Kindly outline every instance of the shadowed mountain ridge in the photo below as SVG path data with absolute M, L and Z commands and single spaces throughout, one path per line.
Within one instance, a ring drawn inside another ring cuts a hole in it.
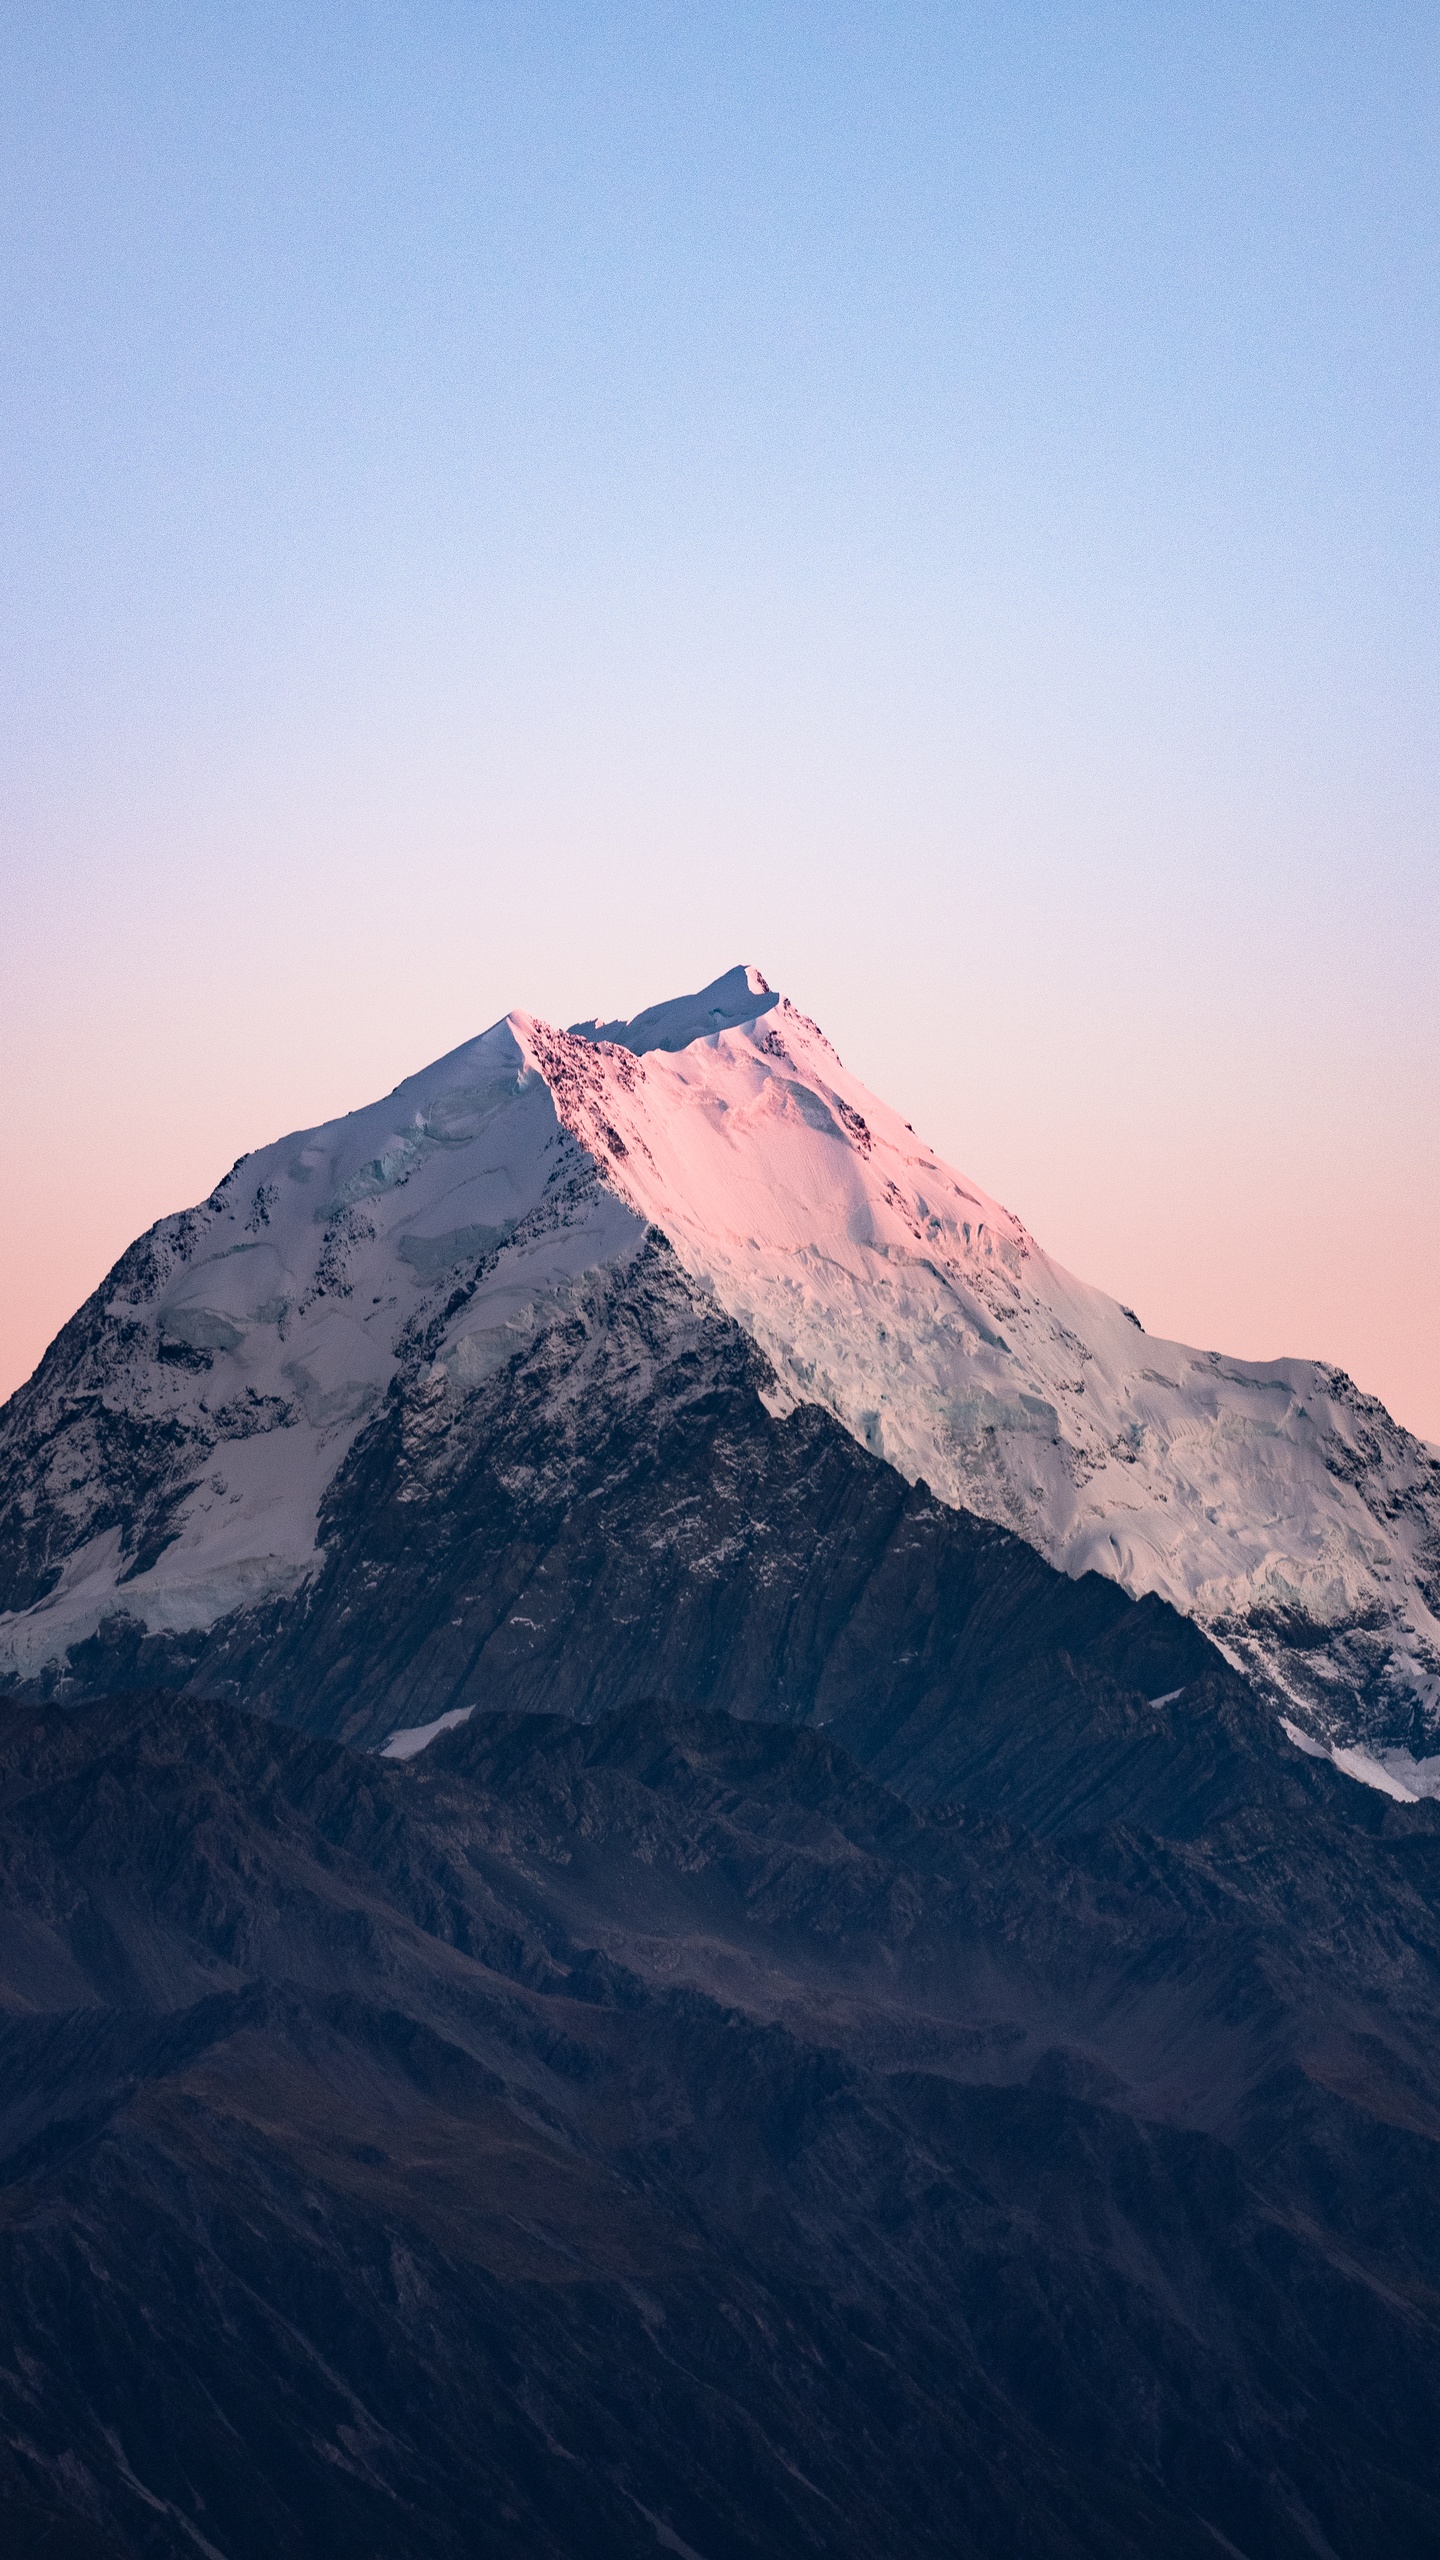
M 1167 1837 L 1119 1823 L 1042 1841 L 995 1812 L 905 1804 L 825 1733 L 640 1704 L 600 1720 L 481 1714 L 401 1765 L 200 1698 L 134 1694 L 81 1707 L 0 1710 L 0 2299 L 0 2494 L 23 2552 L 428 2555 L 686 2549 L 701 2554 L 1145 2555 L 1231 2547 L 1259 2560 L 1431 2550 L 1440 2524 L 1440 2223 L 1437 2219 L 1440 1816 L 1367 1793 L 1295 1754 L 1283 1793 Z

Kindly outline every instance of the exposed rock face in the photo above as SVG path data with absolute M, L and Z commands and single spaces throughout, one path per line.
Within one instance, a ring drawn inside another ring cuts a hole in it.
M 599 1722 L 479 1715 L 399 1766 L 195 1698 L 132 1697 L 76 1709 L 0 1707 L 0 2499 L 9 2551 L 79 2560 L 244 2560 L 697 2553 L 704 2559 L 1139 2560 L 1228 2549 L 1273 2560 L 1427 2560 L 1440 2540 L 1440 2074 L 1440 1810 L 1391 1804 L 1297 1754 L 1251 1761 L 1265 1803 L 1207 1821 L 1208 1768 L 1172 1790 L 1172 1817 L 1043 1845 L 992 1817 L 914 1812 L 861 1774 L 827 1734 L 638 1708 Z M 1219 1766 L 1254 1748 L 1202 1699 L 1191 1714 Z M 1011 1750 L 1024 1786 L 1044 1735 Z
M 1136 1605 L 1112 1581 L 1061 1576 L 1018 1537 L 942 1505 L 864 1451 L 817 1407 L 774 1416 L 763 1399 L 767 1365 L 734 1323 L 700 1306 L 663 1239 L 654 1236 L 572 1294 L 569 1312 L 475 1385 L 421 1355 L 340 1467 L 321 1513 L 325 1565 L 298 1604 L 236 1614 L 209 1629 L 152 1634 L 118 1613 L 74 1652 L 60 1695 L 164 1676 L 369 1745 L 464 1708 L 548 1708 L 586 1717 L 653 1696 L 826 1725 L 920 1798 L 980 1788 L 997 1738 L 1035 1722 L 1077 1738 L 1070 1786 L 1119 1811 L 1122 1761 L 1189 1768 L 1188 1717 L 1204 1692 L 1255 1728 L 1254 1702 L 1195 1628 L 1154 1598 Z M 1049 1822 L 1077 1809 L 1073 1792 L 1054 1804 L 1025 1801 L 1025 1818 Z

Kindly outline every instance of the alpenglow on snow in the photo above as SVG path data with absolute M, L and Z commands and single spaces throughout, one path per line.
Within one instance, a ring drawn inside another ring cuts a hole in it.
M 317 1573 L 325 1492 L 403 1375 L 426 1400 L 462 1398 L 573 1310 L 590 1274 L 622 1263 L 658 1230 L 697 1299 L 732 1318 L 764 1355 L 771 1412 L 819 1404 L 869 1451 L 938 1497 L 1016 1531 L 1071 1576 L 1094 1570 L 1185 1611 L 1265 1687 L 1295 1734 L 1398 1794 L 1440 1792 L 1440 1462 L 1337 1370 L 1312 1360 L 1245 1362 L 1149 1337 L 1122 1306 L 1053 1263 L 1011 1213 L 950 1167 L 848 1073 L 817 1026 L 751 968 L 736 967 L 702 990 L 625 1020 L 556 1027 L 517 1011 L 369 1107 L 246 1156 L 200 1206 L 163 1219 L 126 1253 L 0 1416 L 0 1682 L 61 1684 L 102 1626 L 190 1632 L 292 1602 Z

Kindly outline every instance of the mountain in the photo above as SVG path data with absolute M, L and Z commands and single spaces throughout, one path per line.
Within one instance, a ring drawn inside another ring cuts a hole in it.
M 518 1013 L 351 1118 L 278 1142 L 132 1247 L 0 1417 L 0 2504 L 20 2560 L 611 2558 L 653 2548 L 689 2559 L 1182 2560 L 1419 2560 L 1440 2545 L 1440 1872 L 1434 1576 L 1440 1486 L 1432 1456 L 1331 1370 L 1184 1353 L 1069 1276 L 847 1075 L 815 1026 L 747 969 L 631 1020 L 556 1028 Z
M 1440 2546 L 1440 1806 L 1391 1802 L 1312 1759 L 1214 1730 L 1215 1757 L 1249 1760 L 1254 1802 L 1216 1813 L 1204 1754 L 1145 1830 L 1109 1822 L 1050 1842 L 976 1810 L 915 1810 L 864 1773 L 828 1733 L 640 1704 L 600 1719 L 477 1713 L 407 1761 L 385 1760 L 200 1697 L 136 1692 L 79 1706 L 0 1705 L 0 2513 L 16 2560 L 464 2559 L 614 2560 L 651 2549 L 697 2560 L 1155 2560 L 1423 2559 Z M 1037 1728 L 998 1744 L 1017 1771 L 1067 1747 Z
M 828 1721 L 863 1711 L 886 1726 L 894 1781 L 931 1790 L 956 1757 L 936 1736 L 962 1691 L 978 1713 L 974 1637 L 993 1584 L 1016 1638 L 1003 1662 L 991 1642 L 986 1697 L 1034 1669 L 1023 1600 L 1041 1556 L 1079 1597 L 1046 1599 L 1056 1624 L 1073 1608 L 1099 1643 L 1122 1594 L 1145 1603 L 1156 1697 L 1229 1663 L 1308 1749 L 1401 1796 L 1440 1788 L 1440 1459 L 1322 1362 L 1244 1363 L 1150 1338 L 1125 1308 L 1062 1271 L 1020 1225 L 849 1076 L 817 1027 L 748 968 L 628 1021 L 555 1027 L 517 1012 L 368 1108 L 245 1157 L 203 1205 L 162 1221 L 130 1249 L 0 1416 L 0 1677 L 12 1690 L 72 1696 L 149 1678 L 246 1699 L 361 1742 L 469 1708 L 566 1704 L 590 1714 L 647 1694 Z M 1085 1656 L 1076 1628 L 1040 1650 Z

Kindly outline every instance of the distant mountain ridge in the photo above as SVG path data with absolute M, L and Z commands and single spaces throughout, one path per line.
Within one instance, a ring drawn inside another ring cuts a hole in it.
M 1292 1753 L 1267 1774 L 1249 1743 L 1251 1803 L 1198 1829 L 1217 1764 L 1246 1758 L 1244 1733 L 1211 1735 L 1170 1807 L 1055 1843 L 975 1810 L 916 1813 L 864 1775 L 829 1735 L 641 1706 L 608 1718 L 478 1715 L 401 1768 L 202 1698 L 136 1694 L 76 1708 L 0 1704 L 0 2509 L 16 2560 L 340 2560 L 382 2551 L 389 2560 L 625 2560 L 654 2549 L 710 2560 L 1197 2560 L 1223 2549 L 1257 2560 L 1429 2560 L 1440 2536 L 1440 2237 L 1433 2206 L 1440 2109 L 1440 1807 L 1391 1804 Z M 1051 1774 L 1056 1735 L 1002 1734 L 996 1779 Z
M 1016 1534 L 1071 1577 L 1095 1573 L 1190 1616 L 1263 1686 L 1299 1736 L 1399 1793 L 1440 1786 L 1440 1461 L 1338 1372 L 1315 1362 L 1242 1363 L 1151 1339 L 1119 1304 L 1060 1270 L 1012 1215 L 946 1166 L 845 1070 L 817 1027 L 751 969 L 634 1018 L 561 1029 L 517 1012 L 369 1108 L 246 1157 L 200 1207 L 162 1221 L 130 1249 L 0 1416 L 0 1680 L 73 1694 L 116 1671 L 186 1676 L 217 1644 L 231 1668 L 316 1640 L 323 1595 L 355 1625 L 361 1585 L 378 1590 L 409 1521 L 435 1523 L 440 1482 L 459 1483 L 483 1436 L 492 1483 L 506 1479 L 506 1399 L 517 1393 L 509 1520 L 536 1516 L 545 1474 L 575 1441 L 664 1440 L 657 1394 L 681 1417 L 722 1373 L 778 1426 L 818 1412 L 905 1483 Z M 489 1624 L 446 1692 L 446 1703 L 517 1704 Z M 515 1659 L 541 1627 L 517 1549 L 508 1639 Z M 363 1552 L 362 1513 L 383 1484 L 390 1557 Z M 647 1551 L 662 1554 L 663 1469 L 652 1477 Z M 432 1615 L 456 1618 L 456 1591 L 435 1585 Z M 331 1685 L 344 1648 L 337 1614 L 327 1640 Z

